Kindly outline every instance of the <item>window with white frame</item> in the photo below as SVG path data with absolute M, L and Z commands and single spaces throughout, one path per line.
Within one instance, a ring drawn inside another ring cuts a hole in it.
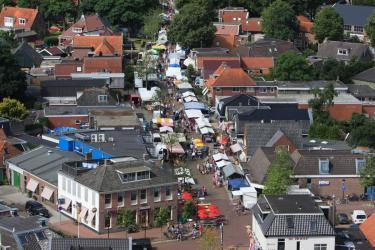
M 240 88 L 238 87 L 233 87 L 232 90 L 232 92 L 240 92 Z
M 267 93 L 267 88 L 263 87 L 262 87 L 260 89 L 259 87 L 259 92 L 262 93 Z
M 140 191 L 140 203 L 143 204 L 143 203 L 147 203 L 147 190 L 145 189 L 141 190 Z
M 363 27 L 361 26 L 354 26 L 354 32 L 358 32 L 362 33 L 363 31 Z
M 108 96 L 106 95 L 99 95 L 98 98 L 99 103 L 107 103 L 108 99 Z
M 111 208 L 112 206 L 112 195 L 110 194 L 105 194 L 105 208 Z
M 137 191 L 131 191 L 130 194 L 131 201 L 131 205 L 136 205 L 138 203 L 137 200 Z
M 366 161 L 365 159 L 357 159 L 355 160 L 356 164 L 356 174 L 360 174 L 360 171 L 365 167 Z
M 154 202 L 158 202 L 161 201 L 160 187 L 156 187 L 156 189 L 155 187 L 153 191 L 154 195 Z
M 119 192 L 118 195 L 118 205 L 119 207 L 123 207 L 124 206 L 125 196 L 124 192 Z
M 7 27 L 13 27 L 14 23 L 14 18 L 12 17 L 4 17 L 4 26 Z
M 72 31 L 75 33 L 82 33 L 82 28 L 74 27 L 73 27 Z
M 337 53 L 338 55 L 342 55 L 346 56 L 350 54 L 349 53 L 348 49 L 341 49 L 339 48 Z
M 61 186 L 62 190 L 66 191 L 66 179 L 63 175 L 61 179 L 62 181 L 62 188 Z
M 76 72 L 82 72 L 82 67 L 81 66 L 77 66 L 76 68 Z
M 353 26 L 350 25 L 344 25 L 344 30 L 347 31 L 351 31 L 351 27 Z
M 327 159 L 319 159 L 319 173 L 322 174 L 329 174 L 330 167 L 329 164 L 329 160 Z
M 88 190 L 86 187 L 84 193 L 84 198 L 85 202 L 88 202 Z
M 26 19 L 24 18 L 19 18 L 19 24 L 21 25 L 25 25 L 26 23 Z
M 327 250 L 327 244 L 314 244 L 314 250 Z
M 166 200 L 171 200 L 173 199 L 172 190 L 171 186 L 166 186 L 165 189 Z

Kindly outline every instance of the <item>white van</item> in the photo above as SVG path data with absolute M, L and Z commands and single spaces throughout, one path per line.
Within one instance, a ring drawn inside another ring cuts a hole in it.
M 367 218 L 367 216 L 364 210 L 353 210 L 352 215 L 351 213 L 352 220 L 354 224 L 360 224 L 364 222 Z

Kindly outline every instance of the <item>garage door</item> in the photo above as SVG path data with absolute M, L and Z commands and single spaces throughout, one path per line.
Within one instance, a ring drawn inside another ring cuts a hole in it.
M 21 178 L 20 173 L 16 172 L 17 171 L 12 171 L 13 180 L 12 184 L 13 182 L 13 186 L 20 188 L 21 186 Z

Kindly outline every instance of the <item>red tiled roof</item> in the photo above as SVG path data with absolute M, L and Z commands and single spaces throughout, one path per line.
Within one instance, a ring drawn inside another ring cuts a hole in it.
M 55 76 L 57 77 L 66 76 L 70 76 L 72 72 L 73 73 L 77 73 L 77 67 L 81 67 L 82 69 L 82 63 L 80 62 L 69 62 L 67 63 L 56 64 L 55 67 Z
M 262 19 L 260 18 L 249 18 L 251 19 L 243 20 L 242 23 L 242 29 L 243 31 L 252 32 L 262 32 Z
M 207 82 L 207 86 L 212 87 L 229 87 L 231 86 L 236 87 L 238 86 L 243 87 L 252 86 L 256 86 L 256 82 L 241 68 L 232 68 L 226 65 L 227 64 L 222 64 L 209 79 Z
M 100 31 L 100 35 L 113 35 L 114 33 L 107 23 L 99 16 L 97 15 L 92 15 L 86 16 L 82 15 L 80 19 L 68 29 L 62 33 L 61 37 L 73 37 L 79 35 L 79 33 L 72 32 L 74 27 L 78 28 L 82 28 L 82 32 L 84 33 L 96 31 Z
M 359 226 L 360 229 L 372 246 L 373 247 L 375 247 L 375 214 L 373 214 Z
M 308 19 L 307 17 L 303 16 L 298 16 L 296 17 L 299 24 L 299 30 L 303 32 L 310 33 L 311 33 L 311 30 L 313 26 L 313 22 Z
M 26 8 L 14 7 L 4 6 L 6 7 L 3 7 L 0 13 L 0 26 L 4 26 L 4 18 L 7 17 L 14 17 L 13 28 L 23 28 L 21 29 L 31 28 L 36 18 L 38 13 L 37 9 Z M 20 24 L 19 20 L 20 18 L 24 18 L 26 19 L 26 23 L 24 24 Z
M 7 138 L 3 129 L 4 128 L 0 128 L 0 159 L 4 159 L 4 157 L 5 149 L 8 154 L 5 157 L 7 159 L 13 157 L 22 153 L 19 149 L 12 145 L 13 144 L 8 143 Z M 1 165 L 2 165 L 1 161 L 0 164 Z
M 221 54 L 223 55 L 197 55 L 197 67 L 198 69 L 202 69 L 203 65 L 203 63 L 205 60 L 209 60 L 222 61 L 228 60 L 232 58 L 234 58 L 238 59 L 240 57 L 236 55 L 225 54 Z
M 236 40 L 237 36 L 228 34 L 216 34 L 214 40 L 214 46 L 218 46 L 220 47 L 229 49 L 231 52 L 236 46 Z
M 240 24 L 231 24 L 219 23 L 215 23 L 214 25 L 216 28 L 216 33 L 217 35 L 221 35 L 225 34 L 226 35 L 238 35 L 239 33 Z
M 83 69 L 84 73 L 109 72 L 112 73 L 121 73 L 122 71 L 122 57 L 85 57 L 84 60 Z
M 238 18 L 241 18 L 241 20 L 239 21 L 247 19 L 249 13 L 248 12 L 246 9 L 230 10 L 222 9 L 224 10 L 220 10 L 220 14 L 223 22 L 229 22 L 238 21 Z M 236 20 L 233 19 L 235 18 Z
M 226 63 L 229 67 L 234 68 L 240 68 L 241 66 L 240 59 L 241 58 L 233 56 L 235 57 L 217 58 L 207 58 L 204 60 L 203 61 L 203 68 L 202 66 L 203 77 L 204 79 L 208 79 L 209 77 L 209 75 L 213 74 L 221 65 L 222 63 Z
M 257 69 L 272 68 L 273 66 L 273 58 L 271 57 L 242 57 L 241 60 L 244 68 L 247 69 Z
M 123 41 L 123 37 L 121 35 L 119 36 L 78 36 L 74 37 L 73 42 L 73 47 L 77 48 L 82 47 L 93 47 L 96 53 L 98 48 L 104 50 L 106 53 L 103 52 L 103 55 L 107 54 L 107 55 L 111 54 L 112 55 L 117 54 L 122 56 L 123 51 L 122 48 Z

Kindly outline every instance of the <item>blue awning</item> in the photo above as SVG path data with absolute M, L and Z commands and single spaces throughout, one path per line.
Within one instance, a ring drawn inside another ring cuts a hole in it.
M 206 104 L 199 102 L 186 102 L 188 103 L 184 103 L 184 109 L 187 110 L 191 109 L 204 110 L 208 110 L 208 108 Z
M 228 185 L 231 186 L 232 189 L 238 189 L 242 187 L 249 187 L 249 185 L 247 181 L 245 180 L 247 179 L 237 178 L 236 179 L 232 179 L 228 180 Z

